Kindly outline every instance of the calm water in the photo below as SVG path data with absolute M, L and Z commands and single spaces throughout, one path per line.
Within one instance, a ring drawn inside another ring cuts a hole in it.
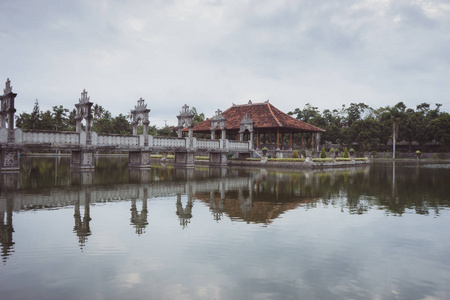
M 127 170 L 127 159 L 98 158 L 95 172 L 70 172 L 68 158 L 23 158 L 21 174 L 1 174 L 0 219 L 1 256 L 0 269 L 0 299 L 450 299 L 450 183 L 450 164 L 412 163 L 379 163 L 366 167 L 320 171 L 285 171 L 266 169 L 221 169 L 199 168 L 188 170 L 155 165 L 148 171 Z

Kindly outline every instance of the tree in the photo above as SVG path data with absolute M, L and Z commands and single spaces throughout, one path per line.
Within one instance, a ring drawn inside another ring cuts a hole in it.
M 202 113 L 198 114 L 196 108 L 194 107 L 193 106 L 192 111 L 194 114 L 193 123 L 194 125 L 198 123 L 203 122 L 205 120 L 205 116 L 204 113 Z

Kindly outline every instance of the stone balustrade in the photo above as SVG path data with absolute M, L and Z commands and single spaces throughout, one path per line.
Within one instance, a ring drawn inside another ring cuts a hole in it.
M 149 147 L 158 148 L 186 148 L 186 139 L 182 138 L 177 138 L 157 137 L 151 137 L 153 138 L 149 138 Z
M 105 146 L 110 146 L 112 145 L 122 147 L 139 147 L 140 145 L 140 136 L 123 135 L 111 134 L 99 134 L 93 133 L 92 136 L 92 145 Z M 95 135 L 97 135 L 96 139 Z
M 250 143 L 248 142 L 235 141 L 231 141 L 227 140 L 227 144 L 226 147 L 230 150 L 249 150 L 250 148 Z
M 219 149 L 220 147 L 220 141 L 218 140 L 197 140 L 196 143 L 197 148 L 200 149 Z
M 61 132 L 41 131 L 27 130 L 15 129 L 15 141 L 20 144 L 25 143 L 50 144 L 55 146 L 59 146 L 80 145 L 80 133 L 72 132 Z

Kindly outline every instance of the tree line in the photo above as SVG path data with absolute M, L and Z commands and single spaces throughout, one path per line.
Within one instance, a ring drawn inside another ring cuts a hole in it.
M 318 108 L 307 103 L 303 109 L 298 108 L 287 113 L 298 119 L 326 130 L 322 135 L 322 141 L 343 146 L 355 146 L 362 151 L 374 151 L 391 141 L 395 132 L 396 141 L 404 141 L 408 143 L 410 151 L 413 142 L 424 145 L 434 141 L 440 143 L 442 150 L 446 150 L 450 144 L 450 114 L 440 111 L 441 104 L 436 104 L 434 108 L 426 102 L 417 105 L 415 109 L 407 108 L 403 101 L 391 106 L 382 107 L 375 109 L 363 103 L 352 103 L 347 108 L 344 104 L 340 109 L 326 109 L 321 113 Z
M 39 105 L 39 101 L 36 100 L 31 113 L 23 112 L 17 116 L 15 122 L 17 127 L 23 129 L 59 131 L 75 131 L 76 125 L 76 109 L 70 110 L 61 106 L 53 106 L 51 110 L 41 111 Z M 91 130 L 98 133 L 111 134 L 132 134 L 131 113 L 127 115 L 120 114 L 116 117 L 112 117 L 111 113 L 98 104 L 94 104 L 91 109 L 92 111 L 92 123 Z M 156 125 L 149 126 L 149 134 L 161 136 L 176 136 L 176 131 L 172 128 L 168 126 L 157 128 Z M 205 120 L 205 115 L 197 112 L 193 107 L 194 117 L 194 124 Z M 143 126 L 139 124 L 138 128 L 138 134 L 143 134 Z

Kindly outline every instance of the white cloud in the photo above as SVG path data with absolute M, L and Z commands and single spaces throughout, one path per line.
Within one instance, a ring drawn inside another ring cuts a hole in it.
M 445 103 L 443 109 L 450 110 L 447 98 L 450 90 L 444 79 L 450 76 L 448 56 L 450 33 L 448 33 L 450 5 L 443 1 L 371 1 L 310 2 L 306 1 L 197 1 L 136 1 L 132 2 L 108 1 L 38 2 L 5 1 L 4 7 L 10 13 L 0 20 L 1 51 L 4 58 L 0 63 L 0 77 L 10 77 L 17 94 L 17 111 L 30 111 L 36 98 L 40 100 L 41 110 L 60 104 L 72 108 L 83 87 L 89 91 L 93 101 L 103 106 L 115 115 L 129 111 L 140 97 L 148 100 L 152 118 L 164 120 L 172 116 L 168 123 L 175 123 L 179 108 L 185 103 L 208 115 L 218 108 L 224 109 L 235 103 L 270 99 L 275 106 L 292 110 L 309 102 L 321 108 L 337 108 L 345 103 L 360 101 L 375 107 L 394 104 L 400 100 L 412 107 L 423 101 Z

